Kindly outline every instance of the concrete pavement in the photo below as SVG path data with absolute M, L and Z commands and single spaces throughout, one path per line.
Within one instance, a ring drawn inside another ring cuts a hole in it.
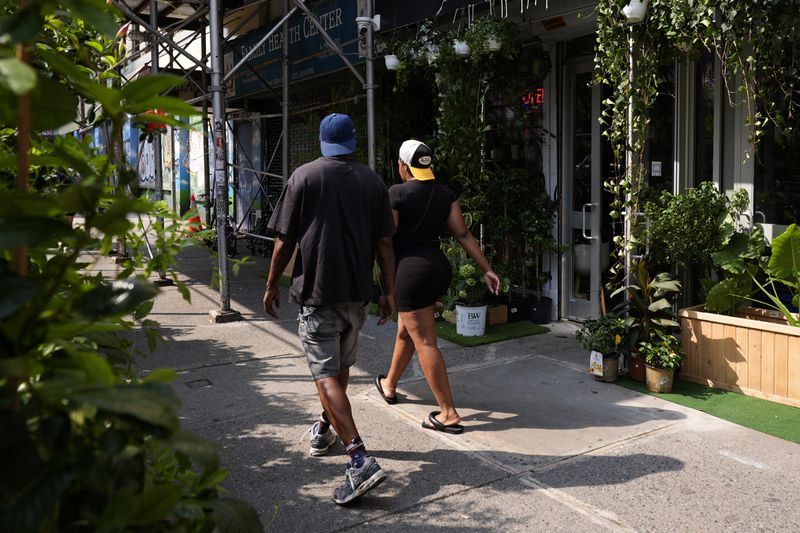
M 158 298 L 151 317 L 160 322 L 167 342 L 141 365 L 146 369 L 168 366 L 180 371 L 175 387 L 183 400 L 183 426 L 220 444 L 223 462 L 231 472 L 224 486 L 256 507 L 267 530 L 290 531 L 388 530 L 393 531 L 796 531 L 800 522 L 800 499 L 796 486 L 800 463 L 800 446 L 725 422 L 709 415 L 592 379 L 586 372 L 588 355 L 574 342 L 574 324 L 552 324 L 550 333 L 474 348 L 462 348 L 441 339 L 456 402 L 467 430 L 463 435 L 447 435 L 420 428 L 421 420 L 437 407 L 418 366 L 414 361 L 399 387 L 401 403 L 390 407 L 379 398 L 372 384 L 375 375 L 388 367 L 395 331 L 394 325 L 377 326 L 373 316 L 362 331 L 357 366 L 352 370 L 350 396 L 357 425 L 369 451 L 377 458 L 390 479 L 351 507 L 339 507 L 332 502 L 332 492 L 343 480 L 345 456 L 340 442 L 326 458 L 308 456 L 308 436 L 300 440 L 321 409 L 297 337 L 297 307 L 287 302 L 288 290 L 283 291 L 279 320 L 268 320 L 260 309 L 267 259 L 258 258 L 231 281 L 232 307 L 243 314 L 243 322 L 210 325 L 207 312 L 217 307 L 217 293 L 209 287 L 213 262 L 204 249 L 192 248 L 182 254 L 177 273 L 189 284 L 193 303 L 184 302 L 174 287 L 166 287 Z

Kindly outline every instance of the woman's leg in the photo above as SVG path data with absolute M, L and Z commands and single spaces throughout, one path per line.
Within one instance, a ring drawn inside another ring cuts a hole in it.
M 381 380 L 381 386 L 386 396 L 391 397 L 395 396 L 398 382 L 410 362 L 415 350 L 415 346 L 402 318 L 403 313 L 398 313 L 398 328 L 395 346 L 389 371 L 386 377 Z
M 433 307 L 430 306 L 422 309 L 399 314 L 418 352 L 422 369 L 439 406 L 440 414 L 435 418 L 447 425 L 457 424 L 462 420 L 455 408 L 445 364 L 438 346 Z

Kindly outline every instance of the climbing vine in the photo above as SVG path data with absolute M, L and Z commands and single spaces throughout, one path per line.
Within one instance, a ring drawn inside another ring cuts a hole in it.
M 629 0 L 600 0 L 597 7 L 598 29 L 595 82 L 614 87 L 614 95 L 605 100 L 601 119 L 605 134 L 613 146 L 615 175 L 603 184 L 615 196 L 610 210 L 612 218 L 620 223 L 626 212 L 639 212 L 639 193 L 646 179 L 645 168 L 640 164 L 645 148 L 650 107 L 658 95 L 658 69 L 679 60 L 691 60 L 708 51 L 719 59 L 729 104 L 745 106 L 751 142 L 756 147 L 770 125 L 782 133 L 791 133 L 800 100 L 800 0 L 652 0 L 646 18 L 642 23 L 630 26 L 622 12 Z M 624 256 L 635 247 L 635 241 L 617 233 L 617 272 L 624 267 Z M 633 167 L 627 170 L 624 163 L 627 149 L 633 157 Z M 632 75 L 629 63 L 629 38 L 634 42 Z M 629 102 L 633 102 L 631 118 L 627 116 Z

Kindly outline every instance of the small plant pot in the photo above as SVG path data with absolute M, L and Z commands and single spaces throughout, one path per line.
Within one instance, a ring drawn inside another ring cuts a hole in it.
M 386 68 L 391 71 L 396 71 L 398 67 L 400 62 L 397 56 L 393 54 L 388 55 L 384 56 Z
M 628 376 L 635 381 L 642 383 L 646 381 L 645 361 L 635 353 L 631 353 L 628 357 L 627 364 L 628 362 Z
M 552 299 L 547 297 L 542 297 L 538 299 L 535 298 L 531 300 L 529 306 L 528 319 L 534 323 L 539 324 L 549 324 L 551 320 Z
M 603 382 L 613 382 L 617 380 L 619 376 L 619 354 L 613 354 L 607 355 L 603 354 L 603 376 L 596 375 L 595 380 Z
M 674 376 L 674 369 L 666 369 L 656 368 L 646 364 L 646 386 L 649 391 L 659 393 L 666 393 L 671 392 L 673 386 Z
M 455 53 L 459 56 L 468 56 L 470 53 L 470 48 L 468 44 L 463 40 L 455 39 L 453 42 L 453 46 Z
M 507 317 L 509 323 L 522 321 L 529 319 L 530 302 L 525 299 L 514 297 L 512 297 L 507 305 Z
M 481 336 L 485 334 L 487 310 L 487 306 L 465 306 L 458 304 L 456 306 L 456 331 L 459 335 L 466 336 Z
M 502 46 L 502 42 L 497 39 L 493 36 L 487 37 L 487 46 L 488 50 L 492 52 L 496 52 L 500 50 Z

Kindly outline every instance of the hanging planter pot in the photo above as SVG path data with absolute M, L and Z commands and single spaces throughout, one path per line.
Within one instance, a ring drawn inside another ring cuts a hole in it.
M 496 52 L 500 50 L 502 46 L 502 42 L 498 40 L 495 36 L 489 36 L 487 39 L 487 46 L 488 50 L 492 52 Z
M 633 24 L 641 22 L 645 18 L 647 11 L 649 0 L 631 0 L 622 10 L 623 14 L 626 18 L 629 24 Z
M 400 62 L 397 56 L 393 54 L 388 55 L 384 56 L 386 68 L 391 71 L 396 71 L 398 67 Z
M 455 53 L 459 56 L 468 56 L 470 53 L 470 48 L 468 44 L 463 40 L 455 39 L 453 42 L 453 46 Z

